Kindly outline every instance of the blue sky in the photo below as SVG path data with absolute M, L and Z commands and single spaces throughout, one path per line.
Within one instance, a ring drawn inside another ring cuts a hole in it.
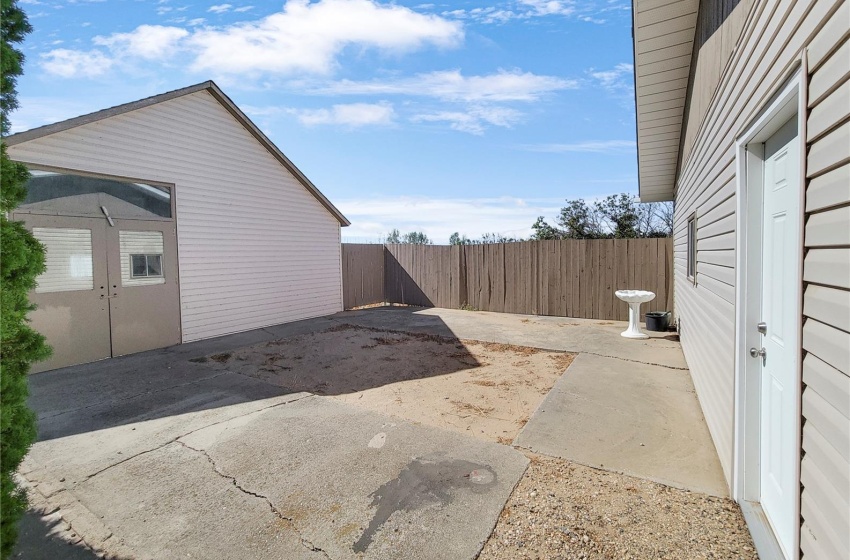
M 424 231 L 436 241 L 445 243 L 454 230 L 474 238 L 486 232 L 525 237 L 538 214 L 551 219 L 566 200 L 637 191 L 629 0 L 531 0 L 443 2 L 356 0 L 224 1 L 202 2 L 175 0 L 18 0 L 34 28 L 23 47 L 26 57 L 25 73 L 18 83 L 20 110 L 11 116 L 15 132 L 213 79 L 291 159 L 353 222 L 343 233 L 345 240 L 377 240 L 391 229 Z

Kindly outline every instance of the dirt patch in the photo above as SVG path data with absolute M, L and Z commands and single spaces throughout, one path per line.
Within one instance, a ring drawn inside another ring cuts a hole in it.
M 590 468 L 554 458 L 533 456 L 531 464 L 506 505 L 495 529 L 479 556 L 479 560 L 548 559 L 578 560 L 641 559 L 756 559 L 757 555 L 739 508 L 732 500 L 676 489 L 645 480 Z
M 319 332 L 260 344 L 231 352 L 199 358 L 210 365 L 266 381 L 292 392 L 307 392 L 332 397 L 345 402 L 420 423 L 462 432 L 482 439 L 504 443 L 512 441 L 554 383 L 572 361 L 573 355 L 518 346 L 452 338 L 426 334 L 341 324 Z

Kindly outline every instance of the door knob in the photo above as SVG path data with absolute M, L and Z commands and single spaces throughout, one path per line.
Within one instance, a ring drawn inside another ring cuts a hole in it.
M 759 322 L 757 325 L 757 329 L 759 333 L 764 334 L 768 333 L 767 332 L 767 324 L 764 322 Z
M 763 364 L 766 364 L 766 351 L 764 347 L 757 349 L 754 347 L 749 349 L 750 356 L 754 358 L 762 357 Z

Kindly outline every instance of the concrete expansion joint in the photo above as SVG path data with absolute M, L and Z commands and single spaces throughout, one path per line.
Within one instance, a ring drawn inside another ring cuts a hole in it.
M 689 371 L 688 367 L 673 366 L 671 365 L 653 362 L 624 358 L 620 356 L 615 356 L 593 352 L 583 351 L 577 351 L 576 354 L 585 354 L 608 358 L 615 359 L 627 362 L 636 363 L 653 366 L 662 367 L 668 369 L 683 371 Z
M 193 447 L 178 439 L 176 442 L 185 448 L 194 451 L 203 455 L 212 467 L 215 473 L 224 479 L 229 480 L 236 489 L 245 494 L 265 501 L 274 515 L 283 521 L 295 531 L 302 545 L 312 552 L 320 553 L 329 560 L 333 559 L 322 549 L 316 546 L 310 541 L 304 537 L 295 525 L 294 519 L 286 516 L 279 510 L 267 496 L 248 489 L 241 485 L 234 476 L 224 473 L 218 466 L 212 457 L 208 454 L 206 450 Z

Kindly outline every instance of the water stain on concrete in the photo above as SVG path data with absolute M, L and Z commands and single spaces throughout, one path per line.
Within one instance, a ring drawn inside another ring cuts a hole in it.
M 361 553 L 366 551 L 378 530 L 390 517 L 395 511 L 411 511 L 433 503 L 446 504 L 451 503 L 453 496 L 452 489 L 466 488 L 476 492 L 485 491 L 495 483 L 497 478 L 495 472 L 488 466 L 461 460 L 432 461 L 425 459 L 417 458 L 401 471 L 398 477 L 384 484 L 369 496 L 372 497 L 371 507 L 377 506 L 374 516 L 362 535 L 353 546 L 354 552 Z

